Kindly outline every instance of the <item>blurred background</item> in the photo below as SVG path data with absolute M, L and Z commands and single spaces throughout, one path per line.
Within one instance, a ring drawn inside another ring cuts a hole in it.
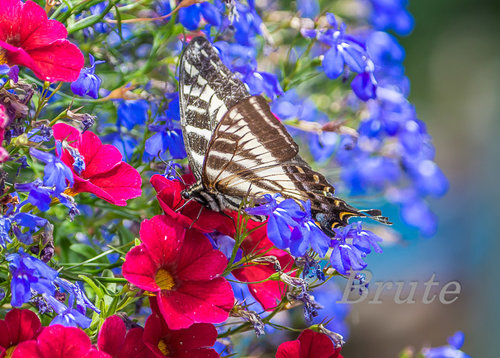
M 433 203 L 432 207 L 439 217 L 439 232 L 430 239 L 419 238 L 412 232 L 401 232 L 406 244 L 384 247 L 384 254 L 368 256 L 368 267 L 374 274 L 373 281 L 419 281 L 421 285 L 435 273 L 441 287 L 448 281 L 460 281 L 463 291 L 455 303 L 446 306 L 436 301 L 427 305 L 422 304 L 421 292 L 417 291 L 417 304 L 395 304 L 392 295 L 382 299 L 383 303 L 378 305 L 363 303 L 353 304 L 347 320 L 351 329 L 349 339 L 343 351 L 346 357 L 396 357 L 407 344 L 418 349 L 423 346 L 440 346 L 446 344 L 446 338 L 458 330 L 464 331 L 466 337 L 463 351 L 474 357 L 498 357 L 500 349 L 500 288 L 496 271 L 500 246 L 499 210 L 500 144 L 500 3 L 494 1 L 438 0 L 410 0 L 409 9 L 415 18 L 415 29 L 411 35 L 400 40 L 407 53 L 405 64 L 411 83 L 410 99 L 415 105 L 420 118 L 426 122 L 436 148 L 436 160 L 450 180 L 450 189 L 447 195 Z

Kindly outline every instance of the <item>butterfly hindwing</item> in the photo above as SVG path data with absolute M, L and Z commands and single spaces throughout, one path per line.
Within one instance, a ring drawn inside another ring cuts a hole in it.
M 181 123 L 184 140 L 191 168 L 197 180 L 201 179 L 203 163 L 208 144 L 217 125 L 227 111 L 242 99 L 250 96 L 244 84 L 231 72 L 225 67 L 214 48 L 205 38 L 194 38 L 185 49 L 181 58 L 179 74 L 180 78 L 179 94 L 180 100 Z

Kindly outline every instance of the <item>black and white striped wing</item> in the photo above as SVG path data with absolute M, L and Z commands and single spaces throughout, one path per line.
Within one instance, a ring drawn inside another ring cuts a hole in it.
M 179 87 L 181 119 L 181 123 L 183 135 L 190 166 L 197 180 L 201 180 L 204 158 L 212 135 L 216 127 L 228 110 L 250 94 L 243 83 L 238 79 L 224 66 L 213 46 L 204 37 L 199 37 L 192 40 L 185 49 L 182 55 L 180 65 L 180 83 Z
M 298 155 L 298 147 L 283 125 L 272 113 L 266 100 L 260 95 L 246 98 L 230 109 L 216 128 L 211 141 L 209 145 L 203 170 L 203 182 L 208 191 L 221 193 L 229 199 L 233 198 L 236 205 L 244 198 L 254 199 L 267 193 L 271 194 L 280 193 L 286 198 L 292 198 L 303 201 L 311 199 L 313 204 L 320 210 L 322 200 L 326 204 L 330 199 L 325 196 L 333 193 L 333 189 L 322 175 L 313 171 Z

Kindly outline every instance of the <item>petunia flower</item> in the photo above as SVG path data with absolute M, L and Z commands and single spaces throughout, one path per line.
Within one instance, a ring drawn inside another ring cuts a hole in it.
M 41 329 L 41 322 L 37 315 L 32 311 L 25 309 L 18 309 L 14 308 L 6 313 L 4 320 L 0 320 L 0 357 L 2 358 L 11 356 L 17 345 L 25 341 L 36 339 Z
M 170 329 L 181 329 L 189 327 L 195 323 L 219 323 L 226 320 L 234 303 L 234 297 L 230 284 L 220 275 L 226 267 L 228 261 L 221 252 L 213 249 L 208 239 L 196 230 L 188 230 L 169 216 L 161 215 L 142 222 L 140 232 L 142 244 L 131 249 L 127 254 L 122 269 L 123 276 L 131 283 L 153 294 L 152 301 L 159 306 L 159 311 Z
M 143 341 L 144 328 L 140 327 L 134 327 L 127 331 L 124 321 L 118 315 L 114 315 L 107 318 L 104 322 L 99 332 L 97 343 L 98 349 L 99 351 L 107 354 L 113 358 L 123 358 L 127 357 L 144 358 L 152 357 L 153 354 Z
M 157 198 L 165 214 L 180 223 L 187 228 L 193 228 L 202 232 L 207 233 L 217 231 L 226 235 L 233 236 L 235 232 L 235 226 L 232 219 L 220 213 L 217 213 L 206 208 L 194 200 L 192 200 L 188 203 L 182 198 L 181 193 L 188 187 L 178 180 L 169 180 L 160 175 L 153 175 L 150 181 L 157 193 Z M 194 177 L 191 175 L 186 175 L 182 178 L 188 185 L 194 183 Z
M 306 328 L 299 336 L 297 340 L 282 343 L 279 347 L 276 354 L 276 358 L 343 358 L 340 354 L 341 348 L 335 348 L 332 340 L 326 335 Z
M 184 357 L 197 358 L 217 358 L 221 356 L 211 347 L 215 344 L 217 337 L 217 331 L 214 325 L 205 323 L 194 324 L 187 329 L 173 330 L 169 329 L 162 319 L 154 313 L 147 319 L 144 330 L 143 340 L 147 347 L 153 352 L 155 357 L 186 358 Z
M 78 357 L 85 357 L 92 349 L 90 338 L 80 329 L 73 327 L 65 327 L 58 324 L 53 326 L 45 327 L 36 340 L 32 340 L 23 342 L 17 346 L 13 353 L 12 358 L 23 358 L 27 357 L 36 358 L 55 358 Z
M 87 131 L 82 134 L 75 128 L 63 123 L 58 123 L 53 126 L 54 138 L 59 141 L 66 141 L 67 145 L 61 155 L 61 160 L 73 171 L 74 184 L 71 190 L 72 194 L 87 192 L 94 194 L 100 198 L 118 206 L 126 206 L 126 200 L 141 196 L 141 177 L 135 168 L 122 161 L 122 157 L 117 148 L 111 145 L 103 145 L 100 140 L 94 133 Z M 74 165 L 83 160 L 83 164 Z
M 66 40 L 67 31 L 63 24 L 55 20 L 49 20 L 44 9 L 33 1 L 9 0 L 3 0 L 0 9 L 0 64 L 21 65 L 30 68 L 36 76 L 43 80 L 51 82 L 60 81 L 71 82 L 77 79 L 80 72 L 84 65 L 84 58 L 77 46 Z

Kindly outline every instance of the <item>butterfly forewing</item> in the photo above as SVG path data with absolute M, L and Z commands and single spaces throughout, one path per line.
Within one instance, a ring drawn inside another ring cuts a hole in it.
M 194 38 L 184 50 L 180 65 L 180 86 L 179 90 L 180 98 L 181 124 L 185 143 L 191 168 L 197 180 L 201 179 L 203 163 L 206 151 L 213 132 L 215 128 L 227 111 L 242 99 L 250 96 L 244 84 L 231 73 L 223 64 L 214 48 L 205 38 Z

